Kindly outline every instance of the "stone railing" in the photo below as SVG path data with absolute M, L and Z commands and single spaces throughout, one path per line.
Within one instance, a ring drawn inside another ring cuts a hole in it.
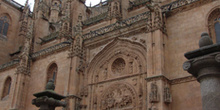
M 97 23 L 98 22 L 105 19 L 106 17 L 107 19 L 108 13 L 109 12 L 105 12 L 103 13 L 98 15 L 94 17 L 88 19 L 84 21 L 83 20 L 83 25 L 86 26 Z
M 0 70 L 2 70 L 9 67 L 13 66 L 19 63 L 19 60 L 17 59 L 15 60 L 13 60 L 9 62 L 2 65 L 0 65 Z
M 97 36 L 102 35 L 109 32 L 122 28 L 126 27 L 135 23 L 142 20 L 150 20 L 151 16 L 150 12 L 145 12 L 143 13 L 130 18 L 126 19 L 122 21 L 119 21 L 115 23 L 105 27 L 98 29 L 94 31 L 90 31 L 90 32 L 83 35 L 83 39 L 85 40 L 93 38 Z
M 39 39 L 41 39 L 40 45 L 41 43 L 41 45 L 46 43 L 55 39 L 59 36 L 59 32 L 55 32 L 50 34 L 49 35 Z
M 150 0 L 136 0 L 134 1 L 129 3 L 129 7 L 128 10 L 130 11 L 134 9 L 136 7 L 143 5 L 144 5 Z

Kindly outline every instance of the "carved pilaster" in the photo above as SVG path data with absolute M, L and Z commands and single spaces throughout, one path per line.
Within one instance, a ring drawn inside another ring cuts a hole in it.
M 160 5 L 160 2 L 158 2 L 155 0 L 149 0 L 151 1 L 147 2 L 147 6 L 146 4 L 147 7 L 150 11 L 152 15 L 151 22 L 152 22 L 151 25 L 148 25 L 148 28 L 152 29 L 150 30 L 153 31 L 160 29 L 162 32 L 166 33 L 166 29 L 163 16 L 162 13 L 162 9 Z

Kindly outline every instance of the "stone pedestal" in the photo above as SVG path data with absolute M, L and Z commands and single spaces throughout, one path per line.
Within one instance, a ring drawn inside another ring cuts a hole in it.
M 219 105 L 220 99 L 220 44 L 213 44 L 215 45 L 205 42 L 207 41 L 201 41 L 200 39 L 200 49 L 199 49 L 186 53 L 185 56 L 188 60 L 183 65 L 183 69 L 187 71 L 194 76 L 195 76 L 200 83 L 201 91 L 202 98 L 203 110 L 220 110 L 220 103 Z M 204 44 L 208 44 L 206 45 L 202 45 L 201 42 Z
M 65 107 L 66 106 L 66 102 L 60 101 L 65 98 L 67 98 L 63 96 L 55 93 L 54 90 L 55 88 L 53 80 L 50 80 L 46 86 L 46 90 L 45 91 L 34 94 L 34 95 L 36 98 L 32 100 L 32 104 L 38 106 L 36 107 L 40 107 L 40 109 L 38 110 L 55 110 L 55 108 L 61 106 Z

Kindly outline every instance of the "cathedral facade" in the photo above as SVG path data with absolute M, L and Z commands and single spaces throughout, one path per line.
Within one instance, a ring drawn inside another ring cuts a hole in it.
M 198 43 L 201 32 L 208 32 L 215 43 L 220 42 L 220 0 L 108 0 L 100 3 L 94 6 L 85 6 L 85 0 L 35 0 L 34 9 L 32 13 L 29 8 L 28 2 L 23 6 L 12 0 L 0 0 L 0 96 L 0 110 L 39 110 L 31 103 L 34 98 L 33 94 L 45 90 L 45 86 L 49 79 L 53 79 L 56 87 L 54 92 L 66 96 L 67 107 L 64 110 L 202 110 L 200 86 L 195 78 L 182 69 L 182 65 L 186 60 L 183 53 L 199 48 Z M 56 110 L 63 110 L 61 107 Z

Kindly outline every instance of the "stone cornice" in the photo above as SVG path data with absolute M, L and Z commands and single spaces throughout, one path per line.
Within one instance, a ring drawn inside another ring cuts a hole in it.
M 71 43 L 69 42 L 71 41 L 65 41 L 67 42 L 63 42 L 61 43 L 50 47 L 39 51 L 32 54 L 31 57 L 34 59 L 38 58 L 38 57 L 47 55 L 56 51 L 62 50 L 67 47 L 69 47 Z
M 18 63 L 19 65 L 19 60 L 13 60 L 9 62 L 2 65 L 0 65 L 0 71 L 4 71 L 3 70 L 11 68 L 17 65 Z
M 162 12 L 166 13 L 167 17 L 168 17 L 177 13 L 189 10 L 196 7 L 212 2 L 217 0 L 178 0 L 176 1 L 175 1 L 169 4 L 164 5 L 163 7 L 162 5 Z

